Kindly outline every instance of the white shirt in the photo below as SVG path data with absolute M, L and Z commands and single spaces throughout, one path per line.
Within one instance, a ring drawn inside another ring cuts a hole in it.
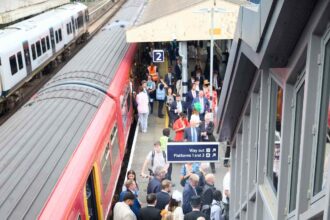
M 158 154 L 155 150 L 154 161 L 154 163 L 152 169 L 154 173 L 155 169 L 155 168 L 159 166 L 164 168 L 166 166 L 166 162 L 164 156 L 163 157 L 163 153 L 161 150 Z M 151 150 L 148 154 L 146 159 L 150 161 L 151 163 L 152 157 L 152 152 Z
M 181 113 L 182 111 L 182 103 L 181 102 L 177 102 L 177 113 Z
M 230 192 L 230 171 L 228 171 L 225 175 L 223 181 L 223 197 L 222 201 L 227 204 L 228 202 L 224 193 L 226 189 L 227 190 Z
M 113 219 L 118 220 L 135 220 L 137 219 L 135 215 L 128 205 L 124 202 L 117 202 L 114 208 L 114 214 Z

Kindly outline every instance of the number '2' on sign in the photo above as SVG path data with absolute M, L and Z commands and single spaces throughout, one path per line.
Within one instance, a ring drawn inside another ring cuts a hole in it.
M 155 63 L 160 62 L 164 62 L 164 50 L 153 50 L 153 62 Z

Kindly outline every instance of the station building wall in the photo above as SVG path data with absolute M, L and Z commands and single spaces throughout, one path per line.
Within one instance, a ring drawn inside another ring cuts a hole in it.
M 231 176 L 230 219 L 272 219 L 276 220 L 291 219 L 330 219 L 330 107 L 330 0 L 306 1 L 265 1 L 261 0 L 258 10 L 240 9 L 240 28 L 237 32 L 231 50 L 219 107 L 220 114 L 219 141 L 227 141 L 231 148 Z

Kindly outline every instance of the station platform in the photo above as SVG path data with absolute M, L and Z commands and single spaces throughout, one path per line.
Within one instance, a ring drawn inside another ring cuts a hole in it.
M 163 112 L 165 116 L 164 118 L 160 118 L 157 116 L 158 104 L 155 100 L 154 106 L 154 110 L 153 114 L 149 114 L 148 123 L 148 128 L 147 133 L 142 133 L 139 126 L 136 127 L 134 138 L 131 150 L 130 160 L 128 164 L 127 170 L 131 169 L 135 171 L 137 176 L 137 181 L 139 188 L 139 199 L 143 206 L 147 205 L 146 204 L 147 187 L 149 179 L 141 176 L 142 167 L 148 153 L 153 150 L 153 146 L 154 142 L 158 141 L 162 135 L 162 130 L 167 127 L 168 121 L 168 117 L 165 111 L 165 106 Z M 223 191 L 222 183 L 224 176 L 229 169 L 223 166 L 223 160 L 225 152 L 225 147 L 220 145 L 220 162 L 215 163 L 216 170 L 215 177 L 216 181 L 215 185 L 218 190 Z M 183 188 L 180 184 L 180 172 L 181 168 L 184 163 L 177 163 L 173 164 L 172 175 L 172 182 L 176 185 L 171 189 L 180 191 L 178 192 L 183 192 Z M 158 65 L 159 74 L 162 76 L 167 72 L 168 63 L 165 59 L 165 62 Z M 188 63 L 188 68 L 189 74 L 193 68 L 195 64 L 193 60 L 190 59 Z M 171 132 L 170 136 L 173 140 L 175 133 L 171 127 Z M 211 168 L 209 167 L 207 173 L 211 173 Z M 145 170 L 146 175 L 147 174 L 147 170 Z

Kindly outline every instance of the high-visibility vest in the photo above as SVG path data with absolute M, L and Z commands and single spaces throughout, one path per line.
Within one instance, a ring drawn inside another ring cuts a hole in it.
M 158 79 L 157 66 L 153 66 L 153 69 L 151 66 L 147 66 L 149 67 L 147 68 L 150 76 L 151 76 L 152 80 L 154 81 L 158 81 Z

